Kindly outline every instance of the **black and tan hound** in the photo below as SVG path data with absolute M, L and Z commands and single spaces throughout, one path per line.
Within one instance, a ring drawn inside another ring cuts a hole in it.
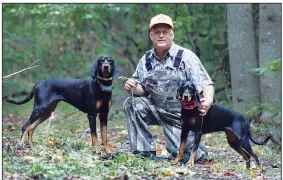
M 202 134 L 220 131 L 225 131 L 229 145 L 241 155 L 242 155 L 246 162 L 246 166 L 249 170 L 250 166 L 250 155 L 255 159 L 257 168 L 261 169 L 259 160 L 257 155 L 253 151 L 249 142 L 249 140 L 258 145 L 264 145 L 272 136 L 267 137 L 264 141 L 260 142 L 253 137 L 250 127 L 250 123 L 240 114 L 232 110 L 213 104 L 212 105 L 205 116 L 200 116 L 197 107 L 201 107 L 201 104 L 199 96 L 193 83 L 189 80 L 183 82 L 178 90 L 177 96 L 180 100 L 182 105 L 181 116 L 181 124 L 182 128 L 181 137 L 181 141 L 180 145 L 179 152 L 174 162 L 178 162 L 182 159 L 186 147 L 186 143 L 189 132 L 191 131 L 195 132 L 195 136 L 194 143 L 188 163 L 192 165 L 194 164 L 196 156 L 196 151 L 198 148 L 201 138 Z
M 72 79 L 55 77 L 40 81 L 36 83 L 28 97 L 22 101 L 6 100 L 7 102 L 19 105 L 26 103 L 34 97 L 34 103 L 33 110 L 29 119 L 22 128 L 21 142 L 24 143 L 26 134 L 28 134 L 29 143 L 32 144 L 32 138 L 33 132 L 37 126 L 50 117 L 52 112 L 55 110 L 57 104 L 61 101 L 65 101 L 88 115 L 89 123 L 91 131 L 92 145 L 96 150 L 96 152 L 101 152 L 98 143 L 96 129 L 96 117 L 99 112 L 102 143 L 106 152 L 110 154 L 111 148 L 107 139 L 107 127 L 108 115 L 111 104 L 111 100 L 113 85 L 113 81 L 118 75 L 118 67 L 113 58 L 109 56 L 102 56 L 94 62 L 90 71 L 91 77 L 90 79 Z

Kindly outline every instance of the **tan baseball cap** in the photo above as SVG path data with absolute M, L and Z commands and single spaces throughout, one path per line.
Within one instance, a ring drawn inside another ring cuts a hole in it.
M 169 16 L 162 14 L 160 14 L 155 16 L 151 19 L 149 27 L 151 32 L 152 28 L 154 25 L 163 23 L 164 24 L 168 24 L 173 30 L 174 28 L 173 23 L 171 18 Z

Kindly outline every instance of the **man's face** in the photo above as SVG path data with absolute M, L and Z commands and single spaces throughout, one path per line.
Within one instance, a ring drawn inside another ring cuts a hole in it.
M 159 50 L 168 50 L 170 47 L 173 41 L 174 37 L 174 33 L 170 26 L 166 24 L 159 24 L 155 25 L 150 33 L 150 37 L 152 41 L 155 48 Z

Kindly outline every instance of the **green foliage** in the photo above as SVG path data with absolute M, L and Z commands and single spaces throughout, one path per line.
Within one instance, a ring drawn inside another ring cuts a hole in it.
M 254 68 L 250 70 L 252 72 L 257 73 L 255 74 L 262 75 L 263 73 L 270 72 L 280 72 L 282 70 L 281 59 L 276 59 L 265 63 L 265 65 L 264 63 L 265 67 L 259 68 Z
M 256 116 L 261 112 L 266 111 L 271 113 L 271 118 L 273 121 L 275 117 L 281 117 L 282 115 L 281 109 L 281 105 L 275 106 L 271 106 L 268 104 L 264 103 L 262 104 L 261 104 L 257 106 L 253 106 L 250 110 L 245 113 L 246 115 L 250 117 L 252 116 Z
M 19 83 L 23 82 L 21 89 L 30 89 L 33 84 L 39 80 L 54 76 L 74 78 L 85 78 L 89 77 L 88 71 L 93 60 L 103 54 L 108 54 L 114 57 L 120 66 L 120 73 L 128 75 L 132 74 L 138 61 L 145 52 L 152 47 L 149 38 L 149 34 L 148 25 L 152 16 L 161 13 L 168 14 L 173 18 L 175 27 L 175 42 L 195 51 L 192 45 L 192 40 L 197 40 L 197 45 L 200 50 L 200 58 L 210 74 L 214 71 L 214 66 L 219 60 L 226 50 L 227 44 L 227 40 L 219 36 L 225 36 L 226 29 L 223 17 L 225 14 L 225 4 L 3 4 L 3 75 L 10 74 L 26 67 L 40 58 L 39 67 L 13 77 L 9 81 Z M 15 91 L 14 87 L 10 88 L 4 87 L 3 92 L 6 94 L 11 91 Z M 215 81 L 216 86 L 222 87 L 224 83 Z M 223 97 L 221 101 L 226 100 Z
M 252 107 L 250 111 L 246 112 L 246 114 L 258 114 L 263 111 L 267 111 L 271 113 L 271 118 L 273 121 L 275 117 L 279 117 L 281 120 L 282 115 L 281 108 L 281 97 L 279 97 L 278 104 L 277 106 L 271 106 L 268 104 L 261 104 L 258 106 L 256 106 Z M 265 62 L 265 67 L 259 68 L 254 68 L 250 70 L 252 72 L 258 74 L 256 75 L 261 75 L 267 73 L 274 72 L 278 72 L 282 71 L 282 68 L 281 59 L 274 59 L 276 60 L 272 60 L 266 63 Z

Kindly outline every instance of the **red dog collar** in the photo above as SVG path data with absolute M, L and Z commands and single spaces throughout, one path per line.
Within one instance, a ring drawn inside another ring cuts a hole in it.
M 194 99 L 189 102 L 185 102 L 181 101 L 181 104 L 184 109 L 191 110 L 195 108 L 196 106 L 197 108 L 197 103 Z M 205 101 L 203 100 L 201 100 L 201 103 Z

